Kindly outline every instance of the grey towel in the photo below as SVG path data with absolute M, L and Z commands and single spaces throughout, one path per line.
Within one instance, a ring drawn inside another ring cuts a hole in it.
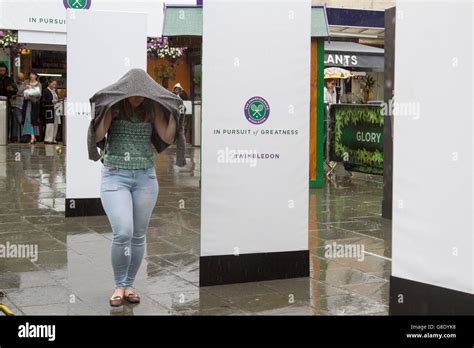
M 87 139 L 89 159 L 95 161 L 102 159 L 98 149 L 104 150 L 106 141 L 106 137 L 99 142 L 96 141 L 95 133 L 96 125 L 100 123 L 107 110 L 113 105 L 120 101 L 132 96 L 142 96 L 158 103 L 162 106 L 166 117 L 169 119 L 170 115 L 174 116 L 177 126 L 177 130 L 174 142 L 177 146 L 176 157 L 176 165 L 181 167 L 186 164 L 185 155 L 184 122 L 184 114 L 180 113 L 183 103 L 180 98 L 167 90 L 157 83 L 143 69 L 131 69 L 122 77 L 118 81 L 94 94 L 90 99 L 92 111 L 92 118 L 88 130 Z M 153 127 L 151 139 L 153 145 L 159 153 L 165 150 L 169 145 L 162 140 Z

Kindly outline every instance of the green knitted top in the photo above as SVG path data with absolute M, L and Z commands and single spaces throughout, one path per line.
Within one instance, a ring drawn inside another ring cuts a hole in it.
M 143 122 L 136 115 L 128 116 L 125 112 L 121 102 L 119 105 L 112 110 L 114 116 L 108 131 L 107 142 L 105 146 L 104 159 L 104 165 L 124 169 L 146 169 L 154 167 L 154 156 L 151 145 L 152 126 L 151 122 Z

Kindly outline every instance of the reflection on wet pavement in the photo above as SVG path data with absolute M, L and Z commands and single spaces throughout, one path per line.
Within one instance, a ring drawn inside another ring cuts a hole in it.
M 146 255 L 134 285 L 142 298 L 142 304 L 111 309 L 107 301 L 113 289 L 112 272 L 110 261 L 111 228 L 105 216 L 65 218 L 65 148 L 39 144 L 34 146 L 14 144 L 0 148 L 0 245 L 17 244 L 38 245 L 38 258 L 0 258 L 0 287 L 8 296 L 2 300 L 15 314 L 78 315 L 86 314 L 115 315 L 167 315 L 172 314 L 197 315 L 388 315 L 388 293 L 391 268 L 391 223 L 381 218 L 382 178 L 358 174 L 343 182 L 328 183 L 325 189 L 310 189 L 309 236 L 311 277 L 199 288 L 200 217 L 199 162 L 199 149 L 187 148 L 188 165 L 182 169 L 173 165 L 174 149 L 170 149 L 164 154 L 157 156 L 157 170 L 160 187 L 160 194 L 147 233 Z

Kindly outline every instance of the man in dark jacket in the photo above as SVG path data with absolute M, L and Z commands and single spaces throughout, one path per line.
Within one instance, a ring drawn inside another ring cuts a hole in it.
M 7 117 L 8 123 L 7 127 L 8 131 L 8 138 L 11 139 L 11 113 L 10 98 L 17 93 L 17 89 L 15 84 L 12 78 L 8 74 L 8 67 L 4 63 L 0 63 L 0 96 L 7 98 Z
M 0 96 L 3 96 L 9 98 L 16 93 L 16 87 L 13 81 L 9 75 L 8 77 L 8 69 L 6 65 L 4 63 L 0 63 Z
M 21 131 L 24 99 L 23 95 L 26 85 L 24 84 L 25 76 L 23 72 L 18 72 L 16 79 L 15 85 L 17 92 L 12 96 L 10 100 L 12 116 L 11 137 L 10 136 L 11 141 L 21 141 Z

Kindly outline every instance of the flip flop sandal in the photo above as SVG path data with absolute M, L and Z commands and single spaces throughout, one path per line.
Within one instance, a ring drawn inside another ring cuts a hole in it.
M 140 296 L 135 293 L 132 292 L 124 296 L 124 297 L 127 302 L 135 304 L 140 303 Z
M 118 307 L 123 305 L 123 297 L 119 296 L 115 296 L 111 298 L 110 298 L 109 302 L 111 307 Z

